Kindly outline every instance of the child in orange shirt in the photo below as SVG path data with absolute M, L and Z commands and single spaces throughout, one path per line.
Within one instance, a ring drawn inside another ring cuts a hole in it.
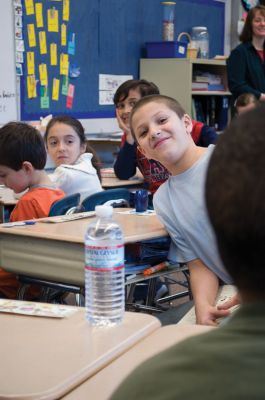
M 46 161 L 46 152 L 44 142 L 41 136 L 37 130 L 31 126 L 24 123 L 16 122 L 12 122 L 7 124 L 0 129 L 0 183 L 18 193 L 28 190 L 19 200 L 11 214 L 10 219 L 12 222 L 16 221 L 33 219 L 47 217 L 51 207 L 54 202 L 64 197 L 64 193 L 62 190 L 55 188 L 44 169 Z M 16 298 L 17 290 L 19 285 L 15 275 L 0 269 L 0 296 L 12 298 Z

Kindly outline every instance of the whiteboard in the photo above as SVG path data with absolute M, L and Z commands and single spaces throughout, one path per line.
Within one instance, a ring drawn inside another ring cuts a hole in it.
M 1 54 L 0 61 L 0 125 L 4 124 L 12 120 L 17 120 L 18 114 L 17 104 L 18 104 L 17 98 L 16 81 L 15 56 L 14 26 L 13 9 L 13 0 L 1 0 L 0 24 L 1 28 L 0 43 Z

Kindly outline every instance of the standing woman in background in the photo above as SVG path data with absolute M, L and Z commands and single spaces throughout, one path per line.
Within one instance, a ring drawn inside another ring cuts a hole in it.
M 82 202 L 85 197 L 103 190 L 100 183 L 100 166 L 99 160 L 95 152 L 87 142 L 82 124 L 76 119 L 66 115 L 54 116 L 48 123 L 44 137 L 48 152 L 56 167 L 53 173 L 49 176 L 53 183 L 64 191 L 67 196 L 76 193 L 80 193 Z
M 227 61 L 228 84 L 229 88 L 232 93 L 235 101 L 235 99 L 240 95 L 244 93 L 253 93 L 258 100 L 265 101 L 265 73 L 264 52 L 265 30 L 265 6 L 259 5 L 249 10 L 242 32 L 239 37 L 239 38 L 242 43 L 235 48 L 231 53 Z

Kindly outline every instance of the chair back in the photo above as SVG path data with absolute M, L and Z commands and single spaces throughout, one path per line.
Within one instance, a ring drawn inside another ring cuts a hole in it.
M 77 207 L 80 201 L 80 193 L 74 193 L 76 194 L 69 195 L 53 203 L 50 210 L 49 215 L 50 216 L 57 216 L 66 214 L 71 208 L 74 212 L 75 207 Z
M 129 207 L 130 195 L 130 193 L 128 189 L 124 188 L 117 188 L 115 189 L 110 189 L 103 191 L 95 193 L 85 198 L 82 203 L 81 203 L 85 210 L 86 211 L 94 211 L 96 206 L 98 205 L 102 205 L 106 203 L 113 206 L 114 207 L 120 207 L 124 206 Z

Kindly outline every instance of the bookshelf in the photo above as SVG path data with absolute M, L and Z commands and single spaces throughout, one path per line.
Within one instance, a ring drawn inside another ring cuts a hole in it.
M 200 116 L 194 114 L 194 102 L 200 102 L 203 106 L 205 113 L 206 114 L 205 108 L 210 101 L 214 96 L 216 107 L 221 107 L 223 99 L 232 95 L 228 90 L 227 78 L 226 61 L 224 60 L 175 58 L 163 59 L 140 59 L 140 75 L 141 79 L 146 79 L 153 82 L 159 87 L 161 94 L 167 95 L 178 100 L 186 111 L 195 119 L 200 119 Z M 192 90 L 192 80 L 194 73 L 197 71 L 207 72 L 211 74 L 221 76 L 222 83 L 225 89 L 220 91 L 198 90 Z M 209 123 L 209 115 L 205 115 L 202 122 Z M 217 114 L 218 114 L 218 110 L 214 110 Z

